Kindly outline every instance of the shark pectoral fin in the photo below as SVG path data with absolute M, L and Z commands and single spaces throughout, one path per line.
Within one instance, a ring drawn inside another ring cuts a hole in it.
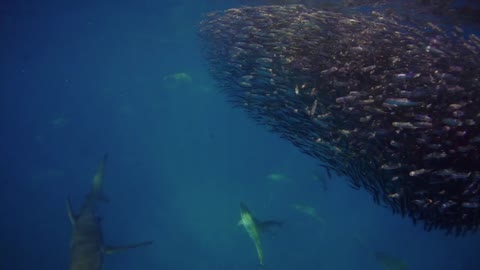
M 265 232 L 270 230 L 271 228 L 276 227 L 281 227 L 283 224 L 283 222 L 274 220 L 268 220 L 266 221 L 258 222 L 257 225 L 260 231 Z
M 69 219 L 72 225 L 75 225 L 75 216 L 74 216 L 72 208 L 70 199 L 68 197 L 66 201 L 67 207 L 67 211 Z
M 243 220 L 241 219 L 240 219 L 237 224 L 237 226 L 243 226 L 244 224 Z
M 118 246 L 109 246 L 104 248 L 104 253 L 108 255 L 111 254 L 127 250 L 149 245 L 153 244 L 153 241 L 145 241 L 147 242 L 143 242 L 135 244 L 130 245 Z

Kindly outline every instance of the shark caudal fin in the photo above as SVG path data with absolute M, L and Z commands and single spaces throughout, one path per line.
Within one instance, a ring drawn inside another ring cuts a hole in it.
M 147 242 L 143 242 L 129 245 L 117 246 L 108 246 L 104 248 L 104 253 L 108 255 L 111 254 L 127 250 L 136 248 L 153 244 L 153 241 L 145 241 Z
M 108 198 L 104 195 L 103 190 L 104 169 L 108 157 L 109 156 L 105 153 L 103 158 L 93 178 L 92 183 L 92 189 L 89 195 L 90 198 L 103 201 L 108 202 Z

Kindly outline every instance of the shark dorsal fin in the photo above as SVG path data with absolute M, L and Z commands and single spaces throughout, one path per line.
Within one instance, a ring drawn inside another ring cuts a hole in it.
M 76 222 L 76 219 L 73 213 L 71 202 L 69 198 L 68 197 L 66 202 L 67 206 L 67 211 L 69 219 L 72 225 L 74 226 Z
M 101 162 L 93 178 L 92 183 L 92 189 L 89 196 L 93 199 L 108 202 L 108 198 L 104 195 L 103 190 L 104 171 L 105 165 L 107 161 L 108 155 L 105 153 Z
M 147 242 L 143 242 L 129 245 L 117 246 L 108 246 L 104 248 L 104 253 L 108 255 L 111 254 L 127 250 L 149 245 L 153 244 L 153 241 L 145 241 Z

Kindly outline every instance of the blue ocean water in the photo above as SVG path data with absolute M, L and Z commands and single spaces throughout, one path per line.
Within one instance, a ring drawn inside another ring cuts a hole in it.
M 79 208 L 91 185 L 91 180 L 103 154 L 109 153 L 104 188 L 110 202 L 99 206 L 106 243 L 114 245 L 153 239 L 154 245 L 105 257 L 104 269 L 256 269 L 258 260 L 253 244 L 244 230 L 237 226 L 240 202 L 245 202 L 259 219 L 278 219 L 286 222 L 280 230 L 262 236 L 266 269 L 384 269 L 373 253 L 381 252 L 403 260 L 410 269 L 430 269 L 469 270 L 478 269 L 479 234 L 456 238 L 437 232 L 429 232 L 375 204 L 368 193 L 351 189 L 344 180 L 334 175 L 331 180 L 317 163 L 265 128 L 257 125 L 241 110 L 232 108 L 215 88 L 202 55 L 196 31 L 203 12 L 239 5 L 222 1 L 54 1 L 11 1 L 0 5 L 0 104 L 1 116 L 0 148 L 2 152 L 0 167 L 0 269 L 66 269 L 69 264 L 69 245 L 71 230 L 65 205 L 66 198 L 71 197 L 75 210 Z M 319 220 L 296 210 L 294 203 L 315 207 Z M 327 190 L 314 176 L 327 180 Z M 272 174 L 282 176 L 274 180 Z

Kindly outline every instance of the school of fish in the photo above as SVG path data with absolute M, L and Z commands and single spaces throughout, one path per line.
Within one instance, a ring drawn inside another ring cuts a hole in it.
M 303 152 L 313 157 L 338 174 L 346 176 L 353 187 L 368 190 L 376 203 L 385 204 L 395 212 L 422 223 L 426 230 L 439 229 L 457 235 L 477 231 L 480 224 L 480 75 L 480 38 L 457 27 L 446 30 L 430 22 L 413 24 L 391 13 L 386 14 L 376 11 L 370 13 L 346 14 L 320 10 L 299 5 L 276 5 L 238 8 L 209 13 L 201 23 L 199 32 L 211 74 L 219 87 L 236 107 L 242 107 L 255 120 L 290 141 Z

